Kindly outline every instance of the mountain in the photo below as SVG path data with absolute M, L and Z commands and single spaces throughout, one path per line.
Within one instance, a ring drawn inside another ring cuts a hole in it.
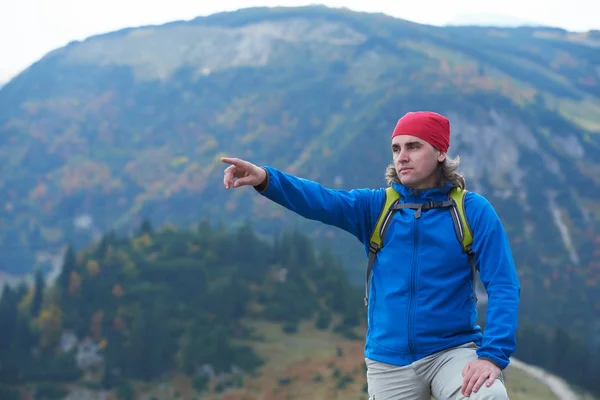
M 505 15 L 490 13 L 482 13 L 478 14 L 462 14 L 457 16 L 447 23 L 451 26 L 461 25 L 496 27 L 521 27 L 525 26 L 534 27 L 539 27 L 542 25 L 533 21 L 532 21 Z
M 240 156 L 258 164 L 268 164 L 334 188 L 377 187 L 384 185 L 384 169 L 391 159 L 389 137 L 397 119 L 410 110 L 429 109 L 449 116 L 452 126 L 451 156 L 460 155 L 469 188 L 488 197 L 501 217 L 510 238 L 522 283 L 522 315 L 549 326 L 562 324 L 594 346 L 600 339 L 600 325 L 591 323 L 600 310 L 600 53 L 598 32 L 573 33 L 551 28 L 430 27 L 386 16 L 319 7 L 255 8 L 155 26 L 126 29 L 72 43 L 53 51 L 12 80 L 0 92 L 0 185 L 1 195 L 0 269 L 13 274 L 30 273 L 35 265 L 60 264 L 68 243 L 80 249 L 108 231 L 125 232 L 148 217 L 158 225 L 188 226 L 208 215 L 233 228 L 247 221 L 255 223 L 261 235 L 270 235 L 292 225 L 335 247 L 355 282 L 360 285 L 366 260 L 362 246 L 346 233 L 297 217 L 248 190 L 224 191 L 220 155 Z

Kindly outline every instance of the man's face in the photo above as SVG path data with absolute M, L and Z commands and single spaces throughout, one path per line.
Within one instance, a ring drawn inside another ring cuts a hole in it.
M 392 138 L 392 148 L 394 165 L 399 178 L 402 185 L 415 189 L 423 189 L 435 186 L 437 177 L 436 170 L 438 163 L 445 160 L 446 154 L 439 151 L 422 139 L 408 135 L 399 135 Z

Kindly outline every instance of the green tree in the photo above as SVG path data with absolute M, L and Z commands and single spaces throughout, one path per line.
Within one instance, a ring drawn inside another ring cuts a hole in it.
M 72 272 L 76 270 L 76 257 L 75 252 L 72 245 L 69 245 L 65 253 L 64 260 L 62 266 L 61 272 L 57 280 L 57 285 L 61 296 L 64 301 L 68 296 L 69 284 Z
M 140 226 L 139 233 L 139 235 L 148 234 L 148 235 L 152 235 L 154 231 L 151 221 L 147 218 L 144 218 Z
M 0 382 L 8 383 L 15 382 L 19 371 L 15 368 L 18 355 L 14 350 L 13 344 L 15 339 L 15 332 L 18 316 L 18 312 L 17 308 L 19 300 L 17 292 L 5 284 L 0 301 L 0 328 Z
M 151 380 L 158 377 L 163 373 L 170 370 L 173 366 L 176 347 L 175 339 L 170 333 L 167 308 L 162 301 L 157 301 L 152 308 L 141 311 L 136 317 L 133 322 L 128 345 L 128 350 L 129 370 L 132 377 L 145 380 Z
M 35 272 L 34 281 L 34 294 L 31 306 L 30 312 L 33 317 L 37 317 L 41 311 L 44 299 L 45 283 L 45 279 L 42 271 L 39 267 Z
M 188 334 L 188 341 L 183 353 L 183 368 L 187 373 L 191 373 L 195 368 L 204 364 L 209 364 L 218 372 L 224 372 L 229 370 L 232 361 L 231 340 L 231 333 L 225 326 L 211 324 L 208 320 L 198 319 L 193 324 Z

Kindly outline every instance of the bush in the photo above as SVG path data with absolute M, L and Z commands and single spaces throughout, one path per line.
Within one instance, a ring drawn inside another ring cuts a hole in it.
M 119 400 L 135 400 L 135 395 L 133 387 L 128 381 L 122 381 L 118 386 L 116 392 L 117 396 Z
M 61 386 L 63 385 L 47 382 L 49 383 L 41 383 L 36 386 L 36 398 L 42 398 L 50 400 L 55 399 L 63 399 L 69 392 Z
M 242 388 L 244 384 L 244 379 L 243 375 L 237 373 L 233 375 L 232 375 L 230 379 L 230 383 L 232 387 L 237 388 Z
M 285 322 L 282 327 L 283 332 L 290 334 L 295 333 L 296 333 L 298 329 L 297 322 L 293 322 L 290 321 L 286 322 Z
M 245 346 L 239 346 L 234 349 L 233 356 L 233 364 L 234 364 L 243 370 L 250 373 L 254 372 L 260 367 L 264 364 L 264 360 L 255 353 L 251 347 L 243 345 Z
M 343 324 L 339 324 L 334 328 L 334 332 L 342 335 L 346 338 L 352 340 L 356 340 L 360 338 L 354 331 L 352 327 Z
M 18 390 L 10 388 L 10 387 L 3 385 L 5 384 L 0 384 L 0 399 L 7 400 L 20 400 L 21 396 Z
M 209 377 L 206 375 L 202 374 L 197 376 L 193 378 L 192 384 L 194 388 L 196 391 L 201 392 L 208 388 L 209 381 Z
M 347 374 L 338 379 L 336 387 L 337 386 L 338 389 L 341 389 L 347 386 L 347 384 L 352 383 L 354 380 L 352 376 Z
M 331 322 L 332 317 L 330 312 L 326 310 L 320 310 L 317 315 L 315 325 L 318 329 L 323 330 L 324 330 L 328 329 Z
M 290 377 L 280 377 L 278 381 L 280 386 L 285 386 L 290 384 L 292 380 Z

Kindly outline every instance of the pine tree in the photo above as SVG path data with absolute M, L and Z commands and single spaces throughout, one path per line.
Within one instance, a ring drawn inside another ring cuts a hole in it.
M 0 325 L 3 329 L 0 329 L 0 354 L 9 349 L 14 337 L 14 331 L 16 324 L 18 312 L 17 313 L 18 300 L 17 295 L 13 289 L 5 283 L 0 301 Z
M 0 386 L 2 386 L 2 382 L 10 383 L 15 381 L 17 375 L 16 364 L 16 359 L 19 355 L 15 353 L 13 346 L 18 316 L 17 308 L 19 299 L 17 293 L 6 284 L 5 284 L 0 302 L 0 336 Z
M 150 220 L 148 218 L 144 218 L 140 226 L 139 233 L 140 235 L 149 234 L 147 235 L 152 235 L 154 231 L 153 227 Z
M 69 245 L 66 250 L 61 271 L 57 281 L 57 285 L 62 299 L 66 299 L 68 294 L 69 288 L 69 284 L 71 277 L 72 272 L 76 270 L 76 257 L 75 252 L 72 246 L 73 245 Z
M 42 271 L 39 267 L 35 273 L 34 282 L 34 286 L 35 290 L 30 312 L 32 317 L 35 318 L 39 315 L 43 304 L 45 285 L 45 279 Z

